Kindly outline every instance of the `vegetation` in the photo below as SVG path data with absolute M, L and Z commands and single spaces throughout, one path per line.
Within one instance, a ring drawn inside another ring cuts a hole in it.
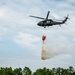
M 58 67 L 58 68 L 47 69 L 46 67 L 42 68 L 43 69 L 38 69 L 34 72 L 32 74 L 32 71 L 27 67 L 22 68 L 24 69 L 19 68 L 13 69 L 11 67 L 9 68 L 5 67 L 7 68 L 0 67 L 0 75 L 75 75 L 75 71 L 73 67 L 71 65 L 70 67 L 66 69 Z

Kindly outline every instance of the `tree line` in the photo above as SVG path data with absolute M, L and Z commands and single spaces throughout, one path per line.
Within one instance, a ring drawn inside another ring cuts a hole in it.
M 66 69 L 58 67 L 59 68 L 55 68 L 49 69 L 45 67 L 41 69 L 41 68 L 38 69 L 34 72 L 33 73 L 29 67 L 25 67 L 22 69 L 23 68 L 18 68 L 12 69 L 12 67 L 7 67 L 3 68 L 5 67 L 0 67 L 0 75 L 75 75 L 75 70 L 71 65 L 70 67 Z

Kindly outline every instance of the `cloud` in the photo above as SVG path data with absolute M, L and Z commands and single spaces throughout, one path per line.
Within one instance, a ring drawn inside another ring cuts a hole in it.
M 2 18 L 4 14 L 4 11 L 1 7 L 0 9 L 0 18 Z
M 6 34 L 7 34 L 8 30 L 9 29 L 1 25 L 0 26 L 0 42 Z
M 15 35 L 14 40 L 16 43 L 26 47 L 30 49 L 35 48 L 36 44 L 35 46 L 35 42 L 39 41 L 40 39 L 40 38 L 34 35 L 26 33 L 20 32 L 18 32 L 16 36 Z

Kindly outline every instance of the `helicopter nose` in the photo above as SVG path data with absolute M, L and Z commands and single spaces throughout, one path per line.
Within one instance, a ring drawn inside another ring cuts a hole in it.
M 40 27 L 40 22 L 36 25 L 39 25 Z
M 40 22 L 36 25 L 41 26 L 43 25 L 43 22 Z

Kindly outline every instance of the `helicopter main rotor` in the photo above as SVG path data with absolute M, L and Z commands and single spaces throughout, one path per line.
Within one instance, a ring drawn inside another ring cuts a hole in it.
M 46 22 L 48 19 L 50 11 L 48 11 L 46 18 L 39 17 L 30 15 L 29 17 L 32 17 L 40 19 L 44 19 Z

